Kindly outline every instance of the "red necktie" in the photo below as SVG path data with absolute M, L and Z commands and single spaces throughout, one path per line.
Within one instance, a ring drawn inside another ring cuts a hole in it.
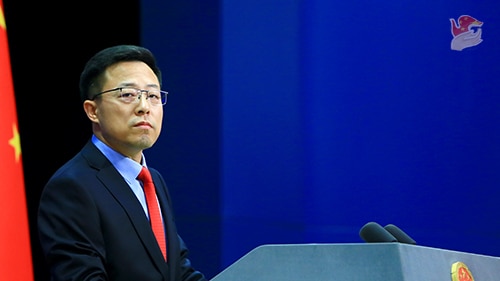
M 146 199 L 150 220 L 151 225 L 153 232 L 156 237 L 158 243 L 165 259 L 167 261 L 166 250 L 166 241 L 164 228 L 161 216 L 160 214 L 158 202 L 157 202 L 155 189 L 150 172 L 146 167 L 143 167 L 138 177 L 139 180 L 143 182 L 143 187 Z

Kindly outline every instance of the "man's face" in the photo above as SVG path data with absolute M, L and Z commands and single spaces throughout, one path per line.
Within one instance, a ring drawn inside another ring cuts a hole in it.
M 126 103 L 119 99 L 120 91 L 116 90 L 101 95 L 93 101 L 85 101 L 90 105 L 84 105 L 87 114 L 94 123 L 93 128 L 94 133 L 104 142 L 112 148 L 122 154 L 136 160 L 140 160 L 141 150 L 151 147 L 159 137 L 161 130 L 163 114 L 163 105 L 154 105 L 146 98 L 147 94 L 143 93 L 140 98 L 131 103 Z M 160 90 L 159 80 L 154 73 L 145 63 L 138 61 L 131 62 L 120 62 L 110 66 L 103 75 L 104 81 L 102 89 L 104 91 L 114 89 L 120 87 L 130 87 L 142 90 Z M 86 108 L 94 108 L 90 111 Z

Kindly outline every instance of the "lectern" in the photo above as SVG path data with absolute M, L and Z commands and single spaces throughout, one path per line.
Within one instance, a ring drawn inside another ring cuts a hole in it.
M 339 281 L 431 281 L 466 280 L 456 278 L 456 265 L 460 264 L 468 270 L 475 281 L 500 281 L 500 258 L 491 256 L 399 243 L 349 243 L 347 244 L 299 244 L 267 245 L 259 246 L 248 253 L 214 277 L 211 281 L 322 281 L 330 280 Z

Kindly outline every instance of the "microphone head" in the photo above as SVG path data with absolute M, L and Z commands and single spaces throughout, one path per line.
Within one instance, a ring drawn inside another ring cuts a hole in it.
M 383 227 L 377 223 L 375 222 L 369 222 L 363 226 L 360 230 L 359 234 L 362 239 L 366 242 L 372 243 L 373 242 L 397 242 L 397 239 Z
M 413 239 L 402 230 L 398 227 L 392 224 L 389 224 L 384 227 L 384 228 L 395 237 L 398 241 L 398 242 L 403 243 L 409 244 L 416 245 L 416 241 Z

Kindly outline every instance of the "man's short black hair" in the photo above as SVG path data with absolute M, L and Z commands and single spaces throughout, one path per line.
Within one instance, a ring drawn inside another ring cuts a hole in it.
M 147 64 L 153 71 L 157 77 L 161 86 L 162 82 L 161 71 L 157 65 L 156 60 L 151 51 L 144 47 L 133 45 L 116 45 L 118 46 L 109 47 L 102 50 L 97 53 L 86 63 L 85 67 L 80 76 L 79 88 L 81 101 L 83 102 L 88 99 L 92 99 L 94 95 L 96 95 L 100 89 L 100 83 L 99 78 L 109 66 L 119 62 L 128 61 L 141 61 Z

